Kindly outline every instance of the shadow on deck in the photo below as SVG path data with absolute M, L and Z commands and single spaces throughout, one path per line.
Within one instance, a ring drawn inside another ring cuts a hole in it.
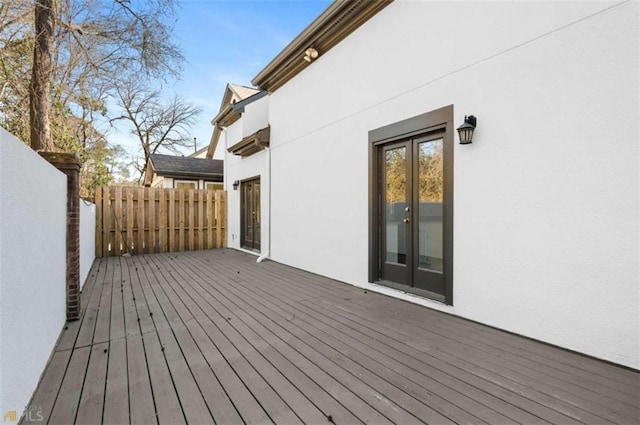
M 30 405 L 32 419 L 44 418 L 49 424 L 120 424 L 131 423 L 190 424 L 273 423 L 279 424 L 432 423 L 527 423 L 583 424 L 606 423 L 640 423 L 640 377 L 638 373 L 405 302 L 369 292 L 273 262 L 256 264 L 253 256 L 231 250 L 215 250 L 97 259 L 82 293 L 84 311 L 81 320 L 67 324 Z

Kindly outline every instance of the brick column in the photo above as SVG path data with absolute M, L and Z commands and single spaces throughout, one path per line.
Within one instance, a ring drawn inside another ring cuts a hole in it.
M 66 153 L 40 152 L 40 155 L 67 176 L 67 219 L 66 242 L 66 288 L 67 320 L 71 321 L 79 319 L 80 309 L 79 245 L 79 194 L 80 184 L 79 175 L 81 164 L 78 154 Z

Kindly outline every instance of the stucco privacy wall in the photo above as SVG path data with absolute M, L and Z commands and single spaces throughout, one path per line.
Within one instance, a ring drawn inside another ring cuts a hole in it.
M 66 220 L 66 176 L 57 170 L 28 147 L 0 127 L 0 387 L 0 413 L 14 410 L 21 414 L 35 388 L 65 321 Z
M 80 217 L 80 280 L 81 288 L 83 287 L 92 265 L 95 258 L 95 218 L 96 214 L 95 209 L 95 204 L 81 200 L 79 203 Z
M 434 2 L 396 1 L 270 96 L 272 172 L 272 259 L 358 285 L 367 285 L 368 209 L 368 131 L 448 105 L 454 104 L 454 127 L 461 124 L 466 113 L 479 117 L 473 145 L 454 146 L 454 307 L 419 299 L 428 306 L 639 369 L 638 134 L 638 3 L 593 2 Z

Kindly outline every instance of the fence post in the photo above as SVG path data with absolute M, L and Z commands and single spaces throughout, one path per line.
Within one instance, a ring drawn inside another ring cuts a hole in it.
M 46 160 L 67 176 L 67 219 L 66 242 L 66 300 L 67 308 L 66 310 L 67 320 L 78 320 L 80 311 L 80 287 L 79 264 L 79 190 L 80 186 L 79 175 L 81 164 L 80 160 L 77 154 L 66 153 L 40 152 L 40 155 Z

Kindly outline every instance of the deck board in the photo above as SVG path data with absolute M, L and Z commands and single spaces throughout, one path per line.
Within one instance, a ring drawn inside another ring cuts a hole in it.
M 41 380 L 29 406 L 36 409 L 41 413 L 43 418 L 50 418 L 55 403 L 71 356 L 72 351 L 68 349 L 54 352 L 48 364 L 46 371 Z M 40 418 L 35 415 L 24 416 L 20 423 L 34 423 Z
M 137 335 L 135 336 L 127 337 L 127 360 L 126 371 L 128 379 L 130 420 L 130 424 L 151 424 L 158 423 L 154 399 L 144 349 L 143 340 L 141 336 Z
M 82 424 L 90 424 L 102 422 L 102 417 L 104 398 L 105 386 L 107 374 L 108 356 L 108 343 L 96 343 L 92 347 L 89 361 L 76 418 L 76 422 Z
M 69 364 L 52 411 L 48 423 L 53 425 L 74 423 L 82 391 L 82 389 L 91 351 L 91 346 L 85 346 L 73 350 Z
M 80 328 L 87 311 L 86 305 L 89 301 L 97 284 L 97 280 L 101 273 L 101 269 L 105 267 L 105 263 L 99 259 L 95 260 L 90 270 L 87 278 L 81 291 L 81 310 L 79 319 L 74 321 L 68 322 L 64 327 L 56 347 L 56 351 L 71 350 L 76 343 Z
M 128 378 L 127 373 L 123 373 L 127 366 L 127 352 L 126 339 L 122 338 L 110 341 L 109 346 L 108 371 L 107 369 L 103 416 L 103 424 L 116 425 L 129 423 L 129 401 Z
M 429 309 L 370 292 L 274 262 L 256 263 L 254 256 L 231 250 L 214 250 L 96 259 L 83 290 L 80 320 L 66 324 L 29 407 L 38 409 L 50 424 L 154 424 L 370 423 L 453 423 L 468 424 L 551 423 L 574 424 L 611 423 L 640 423 L 640 373 Z
M 122 283 L 122 268 L 121 261 L 114 261 L 114 269 L 111 288 L 111 314 L 109 340 L 114 340 L 122 338 L 126 335 L 125 328 L 124 299 L 124 293 Z
M 104 260 L 99 268 L 97 272 L 96 280 L 92 288 L 90 296 L 85 299 L 81 299 L 81 307 L 84 312 L 81 321 L 77 336 L 74 341 L 73 348 L 89 346 L 93 343 L 94 332 L 97 321 L 103 286 L 110 283 L 107 279 L 107 274 L 112 262 Z

